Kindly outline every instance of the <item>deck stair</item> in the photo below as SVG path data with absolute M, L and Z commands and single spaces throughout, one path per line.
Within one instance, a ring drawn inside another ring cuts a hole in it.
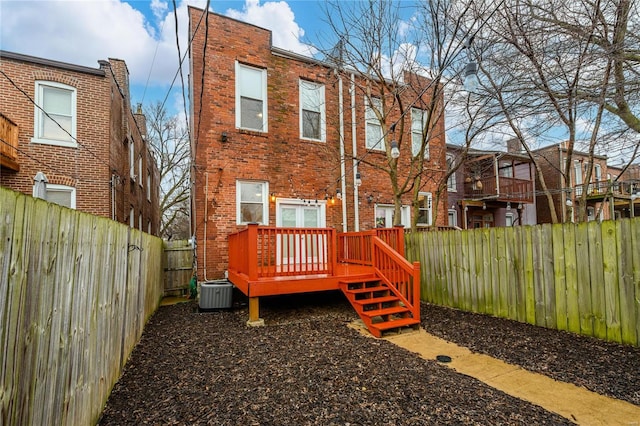
M 368 278 L 354 278 L 340 281 L 339 286 L 370 332 L 376 337 L 382 337 L 384 333 L 400 332 L 404 329 L 410 328 L 418 329 L 420 321 L 412 316 L 411 310 L 403 304 L 400 298 L 396 296 L 388 286 L 377 277 L 373 276 Z

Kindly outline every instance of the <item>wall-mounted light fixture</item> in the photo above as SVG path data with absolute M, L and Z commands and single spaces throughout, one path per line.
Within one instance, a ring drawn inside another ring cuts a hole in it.
M 343 199 L 342 198 L 342 194 L 340 189 L 336 189 L 336 198 L 339 200 Z
M 511 210 L 511 203 L 509 202 L 507 202 L 506 208 L 507 210 Z
M 271 202 L 275 202 L 276 200 L 276 195 L 275 193 L 271 193 L 270 196 Z
M 355 180 L 355 184 L 356 186 L 360 186 L 362 183 L 361 175 L 360 172 L 356 172 Z
M 517 208 L 518 210 L 522 210 L 523 208 L 523 204 L 521 203 L 519 203 Z
M 225 143 L 228 142 L 228 136 L 227 132 L 222 132 L 221 137 L 221 142 Z
M 483 202 L 482 207 L 483 210 L 486 210 L 487 208 L 486 203 Z
M 370 204 L 372 203 L 374 199 L 373 195 L 369 194 L 367 197 L 367 201 L 369 205 Z

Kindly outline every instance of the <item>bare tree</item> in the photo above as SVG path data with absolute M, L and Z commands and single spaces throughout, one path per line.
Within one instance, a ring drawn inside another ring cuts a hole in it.
M 462 52 L 468 44 L 472 21 L 467 14 L 469 7 L 460 8 L 458 2 L 424 2 L 416 7 L 396 2 L 372 0 L 365 2 L 331 2 L 327 4 L 326 17 L 328 26 L 340 41 L 337 48 L 326 50 L 344 76 L 357 75 L 349 81 L 354 82 L 355 89 L 364 99 L 370 113 L 379 124 L 379 141 L 377 146 L 368 148 L 366 155 L 359 155 L 355 160 L 385 173 L 389 179 L 395 207 L 394 224 L 400 224 L 401 218 L 402 196 L 410 193 L 412 200 L 412 228 L 416 227 L 420 209 L 419 193 L 428 185 L 446 189 L 447 178 L 456 170 L 448 170 L 444 153 L 429 146 L 431 141 L 445 141 L 444 113 L 446 106 L 455 90 L 449 87 L 459 87 L 460 73 L 467 58 Z M 383 162 L 367 153 L 382 149 L 386 155 Z M 434 223 L 437 218 L 440 194 L 444 191 L 438 190 L 434 211 Z M 398 158 L 396 147 L 404 154 Z M 445 147 L 443 143 L 433 145 Z
M 188 134 L 185 126 L 178 116 L 169 116 L 160 102 L 145 108 L 145 113 L 147 121 L 149 142 L 154 149 L 160 175 L 160 190 L 159 199 L 161 218 L 160 235 L 167 239 L 185 239 L 190 236 L 189 215 L 189 160 L 190 156 Z

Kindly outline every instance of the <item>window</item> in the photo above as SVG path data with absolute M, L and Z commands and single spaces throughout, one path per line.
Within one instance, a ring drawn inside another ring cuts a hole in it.
M 578 187 L 578 186 L 583 184 L 583 180 L 582 169 L 580 161 L 576 160 L 574 162 L 575 188 L 576 197 L 582 195 L 582 186 Z
M 67 186 L 65 185 L 47 184 L 46 189 L 46 200 L 49 202 L 73 209 L 77 208 L 76 207 L 76 191 L 74 187 Z
M 382 140 L 383 136 L 381 123 L 376 115 L 375 110 L 382 114 L 382 103 L 380 99 L 375 98 L 371 98 L 369 102 L 366 98 L 365 101 L 366 106 L 365 109 L 366 133 L 366 149 L 384 150 L 384 146 Z
M 129 165 L 130 177 L 135 181 L 136 176 L 135 173 L 135 151 L 134 144 L 133 140 L 129 140 Z
M 457 211 L 454 209 L 449 209 L 448 212 L 448 225 L 451 226 L 457 226 Z
M 138 220 L 138 228 L 142 233 L 143 229 L 143 218 L 141 213 L 139 213 Z
M 432 225 L 432 194 L 427 192 L 420 192 L 418 195 L 418 199 L 419 209 L 417 223 L 418 226 L 428 226 Z
M 132 205 L 130 209 L 129 220 L 129 226 L 132 228 L 136 227 L 135 226 L 135 222 L 134 209 Z
M 152 233 L 152 229 L 151 222 L 149 219 L 147 222 L 147 233 L 151 235 Z
M 151 174 L 149 170 L 147 171 L 146 182 L 146 192 L 147 200 L 150 201 L 151 201 Z
M 143 185 L 143 165 L 142 156 L 140 155 L 138 159 L 138 182 L 141 188 Z
M 394 221 L 394 217 L 395 209 L 394 205 L 376 204 L 375 209 L 375 224 L 376 228 L 388 228 L 393 227 Z M 410 206 L 401 206 L 401 224 L 405 227 L 410 227 Z
M 450 174 L 450 175 L 447 181 L 447 188 L 448 192 L 457 192 L 456 172 L 455 171 Z M 449 172 L 453 169 L 454 165 L 454 160 L 453 156 L 448 155 L 446 159 L 447 165 L 447 171 L 450 171 Z
M 325 116 L 325 87 L 322 85 L 302 80 L 300 80 L 299 88 L 300 92 L 300 120 L 301 138 L 323 141 L 326 141 Z
M 514 177 L 513 170 L 513 166 L 511 162 L 505 161 L 506 162 L 501 162 L 499 166 L 499 176 L 504 177 L 512 178 Z
M 76 135 L 76 88 L 59 83 L 36 81 L 35 94 L 35 102 L 36 104 L 34 116 L 34 136 L 31 142 L 71 147 L 76 147 L 77 143 L 75 139 Z
M 266 70 L 247 66 L 236 63 L 236 127 L 246 129 L 267 132 L 267 75 Z
M 237 181 L 236 189 L 237 207 L 237 224 L 258 223 L 268 226 L 268 186 L 267 182 Z
M 426 112 L 423 110 L 412 108 L 411 112 L 412 122 L 411 128 L 412 136 L 412 154 L 415 158 L 415 156 L 419 155 L 426 132 L 425 133 L 426 121 L 425 116 Z M 428 141 L 425 141 L 424 156 L 425 160 L 429 158 L 429 145 Z
M 510 227 L 512 227 L 514 224 L 514 214 L 512 213 L 506 213 L 505 218 L 505 226 Z

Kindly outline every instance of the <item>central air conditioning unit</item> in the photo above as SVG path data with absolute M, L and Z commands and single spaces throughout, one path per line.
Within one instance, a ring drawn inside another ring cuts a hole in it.
M 227 309 L 232 307 L 233 284 L 226 280 L 217 280 L 213 281 L 203 282 L 200 289 L 199 307 L 202 310 Z

